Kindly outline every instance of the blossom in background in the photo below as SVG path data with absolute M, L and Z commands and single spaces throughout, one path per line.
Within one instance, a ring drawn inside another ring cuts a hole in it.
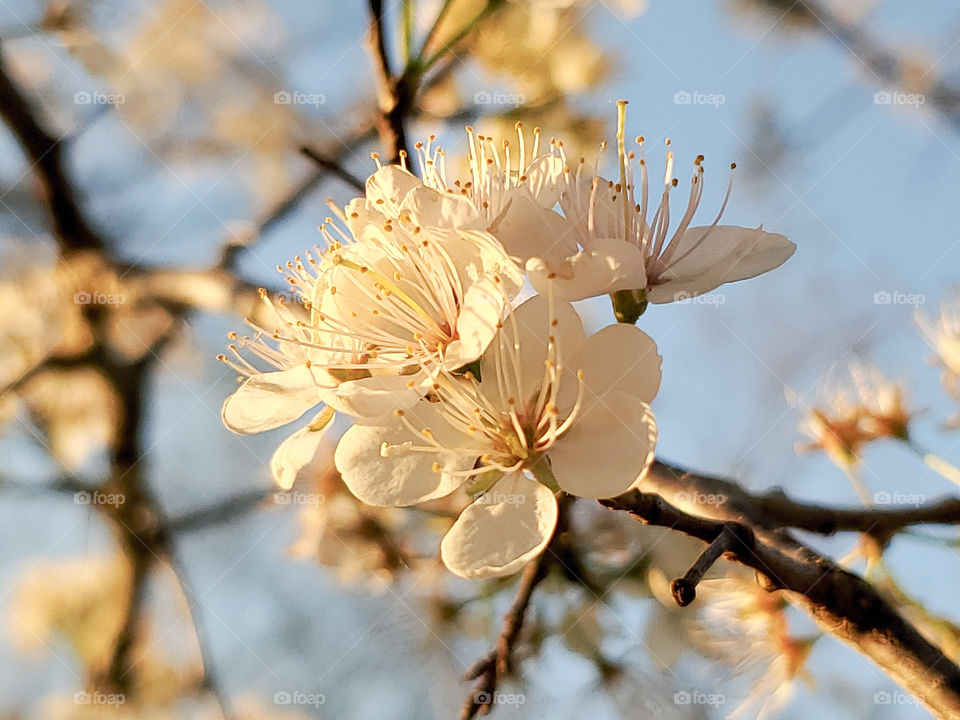
M 706 293 L 725 283 L 751 278 L 778 267 L 792 255 L 796 246 L 782 235 L 765 231 L 718 224 L 730 193 L 730 186 L 717 218 L 708 226 L 690 227 L 703 190 L 702 156 L 696 158 L 687 208 L 671 236 L 669 232 L 669 194 L 677 182 L 673 175 L 673 153 L 668 151 L 662 194 L 651 221 L 647 222 L 650 191 L 642 138 L 638 138 L 641 156 L 626 152 L 624 143 L 625 100 L 618 104 L 618 150 L 620 177 L 617 183 L 587 170 L 582 160 L 575 171 L 566 166 L 561 184 L 560 204 L 567 229 L 560 231 L 545 223 L 540 231 L 552 235 L 561 232 L 575 250 L 561 260 L 536 254 L 537 240 L 532 238 L 526 268 L 533 286 L 541 291 L 549 280 L 558 296 L 572 301 L 607 294 L 614 294 L 614 307 L 621 321 L 635 322 L 648 303 L 665 303 Z M 637 164 L 640 169 L 640 185 L 638 194 L 634 177 Z
M 234 337 L 233 360 L 220 356 L 248 378 L 223 406 L 222 417 L 227 427 L 238 433 L 262 432 L 292 422 L 321 402 L 329 406 L 281 446 L 272 464 L 277 481 L 288 488 L 299 469 L 311 458 L 333 417 L 331 409 L 371 421 L 415 402 L 429 387 L 436 373 L 452 371 L 476 360 L 485 350 L 523 281 L 518 269 L 491 234 L 478 231 L 417 225 L 378 215 L 376 222 L 350 223 L 353 237 L 331 222 L 320 228 L 328 247 L 287 264 L 286 277 L 300 303 L 274 302 L 262 291 L 272 326 L 251 324 L 255 331 L 253 337 Z M 277 369 L 264 373 L 241 356 L 242 349 Z
M 823 450 L 841 467 L 850 466 L 859 460 L 863 446 L 875 440 L 885 438 L 904 440 L 909 439 L 909 424 L 913 414 L 904 407 L 904 393 L 902 385 L 886 378 L 878 368 L 859 363 L 851 363 L 848 369 L 849 379 L 832 379 L 822 385 L 819 392 L 820 399 L 808 412 L 801 424 L 801 430 L 810 437 L 812 442 L 803 446 L 803 450 Z
M 599 498 L 619 495 L 643 477 L 653 458 L 657 430 L 649 405 L 660 385 L 660 359 L 653 339 L 634 327 L 614 324 L 585 339 L 580 318 L 571 305 L 537 296 L 520 305 L 506 320 L 497 337 L 480 359 L 479 372 L 460 375 L 445 372 L 436 380 L 431 397 L 396 413 L 395 421 L 377 426 L 356 424 L 341 437 L 334 459 L 349 489 L 362 501 L 377 506 L 406 506 L 449 495 L 466 482 L 475 499 L 462 513 L 442 541 L 441 554 L 448 569 L 463 577 L 487 577 L 511 574 L 546 548 L 557 522 L 556 490 L 584 497 Z
M 943 386 L 952 397 L 960 403 L 960 291 L 956 291 L 952 298 L 942 303 L 939 316 L 934 320 L 917 311 L 916 320 L 926 340 L 935 351 L 937 364 L 944 370 L 941 377 Z M 946 425 L 954 429 L 960 429 L 960 414 L 955 414 L 947 420 Z
M 804 666 L 817 636 L 802 638 L 793 636 L 789 631 L 786 614 L 788 606 L 784 598 L 761 589 L 751 576 L 732 575 L 727 577 L 702 581 L 697 588 L 698 599 L 701 603 L 699 625 L 693 634 L 694 640 L 707 652 L 725 659 L 734 667 L 737 674 L 752 679 L 750 695 L 727 717 L 768 718 L 791 697 L 798 679 L 812 682 Z

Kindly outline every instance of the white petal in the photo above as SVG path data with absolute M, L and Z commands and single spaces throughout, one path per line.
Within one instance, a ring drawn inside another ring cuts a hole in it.
M 751 278 L 780 266 L 794 253 L 796 246 L 783 235 L 764 231 L 733 226 L 717 226 L 711 230 L 707 227 L 689 228 L 676 242 L 677 248 L 671 257 L 674 264 L 661 274 L 656 283 L 647 288 L 647 298 L 650 302 L 661 304 L 706 293 L 725 283 Z M 697 242 L 709 231 L 706 237 L 698 246 Z
M 569 380 L 565 376 L 561 389 L 561 405 L 571 406 L 576 390 L 576 381 L 572 374 L 583 369 L 584 377 L 584 408 L 595 402 L 603 402 L 606 394 L 610 392 L 625 392 L 647 403 L 652 401 L 660 387 L 662 358 L 659 354 L 655 341 L 648 335 L 634 326 L 620 323 L 605 327 L 586 339 L 577 355 L 565 362 Z
M 550 263 L 558 263 L 577 252 L 576 232 L 569 221 L 558 213 L 540 206 L 528 192 L 514 192 L 509 206 L 504 212 L 488 229 L 500 242 L 509 254 L 518 258 L 523 262 L 532 257 L 539 257 Z
M 476 209 L 468 199 L 460 195 L 437 191 L 421 185 L 412 189 L 404 199 L 399 211 L 400 215 L 409 214 L 410 218 L 416 225 L 424 227 L 457 228 L 471 228 L 476 226 L 478 216 Z
M 554 296 L 572 301 L 609 294 L 617 291 L 643 288 L 646 280 L 642 255 L 637 247 L 620 239 L 610 238 L 595 240 L 592 249 L 580 251 L 559 263 L 550 263 L 541 258 L 531 258 L 525 266 L 532 285 L 541 293 L 546 293 L 547 284 L 552 281 Z
M 448 495 L 462 485 L 466 478 L 449 473 L 473 468 L 477 456 L 455 455 L 451 453 L 414 451 L 408 448 L 427 446 L 426 439 L 414 433 L 404 424 L 395 421 L 392 425 L 354 425 L 345 432 L 337 446 L 334 459 L 346 485 L 357 498 L 368 504 L 378 506 L 407 506 Z M 407 417 L 418 429 L 437 417 L 428 407 L 421 412 L 408 411 Z M 391 446 L 384 457 L 381 451 L 385 442 Z M 434 472 L 433 465 L 436 461 L 440 466 L 440 471 Z
M 313 418 L 310 424 L 299 430 L 282 442 L 275 452 L 270 461 L 271 473 L 276 483 L 284 490 L 289 490 L 293 485 L 300 470 L 311 462 L 331 425 L 335 414 L 331 408 L 326 408 Z
M 471 285 L 465 293 L 462 307 L 457 320 L 457 330 L 459 339 L 448 348 L 445 354 L 446 365 L 451 369 L 455 369 L 475 360 L 482 355 L 496 334 L 506 310 L 508 299 L 503 291 L 503 282 L 498 276 L 487 274 Z
M 564 172 L 564 163 L 558 155 L 547 154 L 539 157 L 530 164 L 524 173 L 527 179 L 526 186 L 532 196 L 541 207 L 548 209 L 553 208 L 560 199 L 562 188 L 561 180 Z
M 645 475 L 653 460 L 657 434 L 656 423 L 648 405 L 634 396 L 624 392 L 607 392 L 602 402 L 595 403 L 582 414 L 573 426 L 548 452 L 552 470 L 560 487 L 567 492 L 581 497 L 596 498 L 614 497 L 624 492 Z
M 553 318 L 556 324 L 552 327 L 548 300 L 538 294 L 518 306 L 505 320 L 502 329 L 481 360 L 481 370 L 495 378 L 496 368 L 499 364 L 509 382 L 504 392 L 519 394 L 517 402 L 527 402 L 539 389 L 544 379 L 549 337 L 554 337 L 562 355 L 578 353 L 584 337 L 582 322 L 574 307 L 565 301 L 554 301 Z M 520 388 L 516 387 L 515 378 L 518 372 L 520 376 Z M 513 360 L 518 355 L 519 363 Z
M 511 473 L 500 480 L 493 488 L 464 510 L 441 541 L 441 556 L 446 567 L 459 576 L 469 578 L 505 576 L 518 571 L 529 561 L 541 553 L 548 544 L 556 526 L 558 509 L 554 494 L 546 487 L 517 473 Z
M 365 194 L 368 208 L 377 210 L 389 217 L 396 218 L 400 207 L 408 193 L 413 189 L 423 187 L 422 182 L 416 177 L 396 165 L 388 165 L 379 169 L 367 178 Z
M 369 424 L 393 417 L 397 410 L 404 410 L 415 404 L 426 392 L 425 384 L 430 376 L 425 370 L 413 375 L 380 375 L 343 382 L 333 391 L 323 396 L 327 402 L 341 412 L 364 420 Z
M 248 434 L 262 432 L 279 427 L 295 420 L 321 401 L 321 392 L 323 388 L 318 385 L 315 375 L 306 366 L 298 366 L 288 370 L 252 375 L 223 403 L 221 418 L 226 427 L 235 433 Z

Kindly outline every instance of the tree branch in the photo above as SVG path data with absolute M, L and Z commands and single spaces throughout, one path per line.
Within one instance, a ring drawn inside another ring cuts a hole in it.
M 57 138 L 44 127 L 31 103 L 9 74 L 3 51 L 0 44 L 0 114 L 13 133 L 32 167 L 41 186 L 50 210 L 54 233 L 62 251 L 100 249 L 105 245 L 102 239 L 91 227 L 79 205 L 72 185 L 67 176 L 64 166 L 62 138 Z
M 805 609 L 824 630 L 846 642 L 881 666 L 896 681 L 923 702 L 939 718 L 960 718 L 960 668 L 901 616 L 870 583 L 797 541 L 768 517 L 764 517 L 753 495 L 725 480 L 684 471 L 657 461 L 643 483 L 653 492 L 635 490 L 613 499 L 600 501 L 607 507 L 627 512 L 646 524 L 668 527 L 711 544 L 729 526 L 756 538 L 751 548 L 742 544 L 728 553 L 732 559 L 755 570 L 765 589 L 789 591 L 791 600 Z M 680 498 L 676 507 L 663 498 Z M 714 502 L 700 501 L 713 496 Z M 723 495 L 725 502 L 715 501 Z
M 407 153 L 407 142 L 405 124 L 406 118 L 412 108 L 415 91 L 406 74 L 395 75 L 392 70 L 385 39 L 383 1 L 379 0 L 369 0 L 369 49 L 375 66 L 379 107 L 377 128 L 383 150 L 390 163 L 399 163 L 402 156 Z

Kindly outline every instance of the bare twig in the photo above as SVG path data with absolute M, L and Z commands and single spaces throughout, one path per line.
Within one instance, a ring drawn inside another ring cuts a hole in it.
M 365 182 L 344 169 L 339 161 L 327 157 L 311 146 L 305 145 L 300 147 L 300 153 L 312 161 L 319 168 L 323 169 L 339 178 L 349 185 L 361 192 L 365 190 Z
M 463 676 L 464 681 L 477 680 L 472 691 L 463 704 L 459 720 L 469 720 L 479 714 L 486 715 L 492 708 L 499 680 L 511 671 L 513 650 L 521 632 L 526 614 L 534 591 L 540 582 L 547 576 L 552 556 L 547 550 L 528 564 L 524 571 L 513 603 L 504 617 L 495 647 L 466 670 Z
M 696 587 L 710 568 L 727 552 L 737 550 L 741 552 L 751 550 L 754 544 L 753 535 L 743 525 L 722 524 L 719 533 L 703 552 L 683 577 L 673 580 L 670 585 L 671 593 L 676 603 L 682 607 L 691 604 L 696 596 Z

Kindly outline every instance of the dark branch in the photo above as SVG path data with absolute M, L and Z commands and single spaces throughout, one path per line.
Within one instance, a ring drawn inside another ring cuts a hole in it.
M 685 472 L 658 461 L 644 481 L 652 493 L 635 490 L 614 499 L 600 501 L 606 507 L 626 511 L 646 524 L 668 527 L 711 544 L 728 526 L 756 537 L 752 549 L 729 553 L 738 562 L 755 570 L 765 589 L 788 591 L 793 602 L 806 609 L 824 630 L 843 640 L 877 663 L 897 682 L 920 699 L 939 718 L 960 718 L 960 668 L 900 615 L 870 583 L 795 540 L 781 527 L 772 527 L 770 519 L 762 516 L 751 494 L 725 480 Z M 698 497 L 724 497 L 724 502 L 700 503 Z M 680 499 L 678 508 L 662 498 Z
M 11 130 L 27 158 L 42 188 L 51 216 L 54 232 L 62 251 L 100 249 L 104 246 L 103 240 L 92 228 L 80 207 L 72 185 L 65 171 L 62 138 L 58 138 L 45 127 L 34 107 L 9 73 L 6 61 L 0 48 L 0 114 Z

